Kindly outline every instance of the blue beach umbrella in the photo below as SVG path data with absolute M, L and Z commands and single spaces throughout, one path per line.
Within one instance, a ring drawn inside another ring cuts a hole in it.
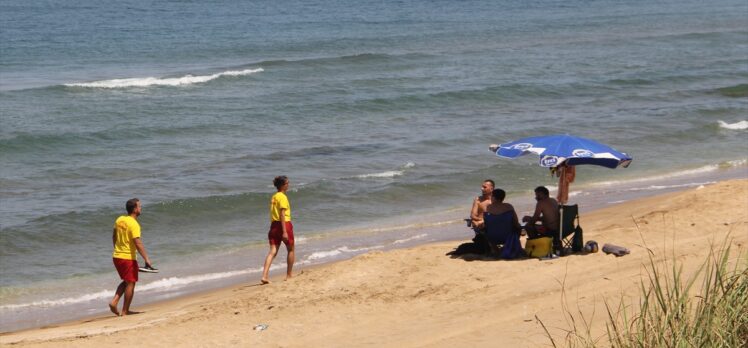
M 554 168 L 563 164 L 570 166 L 590 164 L 602 166 L 614 169 L 619 166 L 626 167 L 633 161 L 631 157 L 608 146 L 589 139 L 568 135 L 551 135 L 524 138 L 499 145 L 491 145 L 490 149 L 495 152 L 499 157 L 514 158 L 532 153 L 540 156 L 539 164 L 543 167 Z
M 524 138 L 499 145 L 492 145 L 488 148 L 500 157 L 515 158 L 531 153 L 540 156 L 539 164 L 543 167 L 551 168 L 552 172 L 556 169 L 559 177 L 559 189 L 558 200 L 561 205 L 561 216 L 563 216 L 563 209 L 568 197 L 569 185 L 574 179 L 576 165 L 598 165 L 613 169 L 620 166 L 627 167 L 633 159 L 628 155 L 618 151 L 609 146 L 585 138 L 568 135 L 551 135 Z M 563 223 L 559 229 L 559 241 L 563 239 Z

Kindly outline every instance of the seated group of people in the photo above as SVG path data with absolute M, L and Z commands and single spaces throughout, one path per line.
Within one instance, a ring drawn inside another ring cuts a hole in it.
M 482 195 L 478 197 L 474 200 L 470 215 L 471 225 L 476 232 L 485 230 L 484 213 L 498 215 L 511 211 L 513 215 L 513 226 L 518 234 L 523 229 L 527 232 L 528 238 L 532 239 L 545 236 L 552 236 L 557 233 L 559 226 L 560 219 L 558 202 L 554 198 L 550 197 L 549 191 L 546 187 L 540 186 L 534 189 L 535 197 L 537 202 L 533 216 L 524 216 L 521 221 L 525 223 L 525 226 L 520 225 L 516 212 L 511 204 L 504 202 L 506 194 L 504 190 L 495 188 L 495 184 L 493 180 L 487 179 L 482 184 L 481 189 Z

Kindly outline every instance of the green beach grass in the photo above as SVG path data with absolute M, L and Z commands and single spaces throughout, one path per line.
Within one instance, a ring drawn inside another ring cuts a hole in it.
M 748 253 L 741 249 L 734 253 L 731 249 L 731 240 L 728 236 L 719 248 L 712 246 L 706 259 L 693 274 L 684 275 L 682 263 L 678 262 L 674 253 L 671 259 L 658 262 L 655 253 L 649 248 L 649 262 L 645 266 L 646 272 L 640 284 L 638 303 L 629 303 L 623 294 L 615 305 L 606 300 L 606 333 L 596 337 L 592 334 L 592 318 L 594 314 L 584 315 L 581 310 L 573 311 L 565 305 L 564 310 L 568 328 L 563 342 L 556 341 L 542 322 L 538 318 L 553 346 L 584 347 L 608 346 L 625 348 L 630 347 L 748 347 Z M 737 254 L 737 258 L 731 259 L 732 254 Z

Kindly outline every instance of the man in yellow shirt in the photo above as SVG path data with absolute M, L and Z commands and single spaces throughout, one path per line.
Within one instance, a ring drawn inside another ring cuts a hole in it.
M 123 316 L 134 313 L 129 311 L 130 305 L 134 296 L 134 291 L 135 285 L 138 280 L 138 275 L 139 267 L 137 261 L 136 251 L 140 253 L 145 261 L 146 268 L 152 269 L 150 260 L 141 239 L 140 226 L 137 219 L 141 213 L 141 206 L 140 201 L 136 198 L 126 201 L 126 208 L 128 215 L 119 216 L 114 225 L 112 238 L 113 244 L 113 262 L 122 281 L 117 288 L 114 297 L 109 305 L 111 311 L 118 316 Z M 124 293 L 125 297 L 123 307 L 121 313 L 117 308 L 120 298 Z
M 285 176 L 279 176 L 274 178 L 274 185 L 278 191 L 272 197 L 270 201 L 270 217 L 271 223 L 268 238 L 270 246 L 269 252 L 265 260 L 261 282 L 263 284 L 269 284 L 268 274 L 270 266 L 276 255 L 281 242 L 285 244 L 288 253 L 287 260 L 287 271 L 286 280 L 292 277 L 292 270 L 295 259 L 293 228 L 291 221 L 291 210 L 289 201 L 285 193 L 289 187 L 289 179 Z

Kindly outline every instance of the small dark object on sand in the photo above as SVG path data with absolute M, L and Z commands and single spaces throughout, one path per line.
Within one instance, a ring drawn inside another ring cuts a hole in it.
M 606 243 L 603 247 L 602 250 L 607 254 L 613 254 L 618 257 L 626 255 L 630 253 L 630 250 L 624 247 L 618 246 L 611 244 Z

